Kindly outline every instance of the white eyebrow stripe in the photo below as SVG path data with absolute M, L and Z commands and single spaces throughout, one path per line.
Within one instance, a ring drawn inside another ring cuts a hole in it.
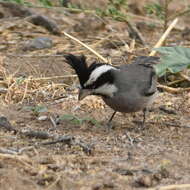
M 88 80 L 84 85 L 85 86 L 89 85 L 95 81 L 96 81 L 98 77 L 102 75 L 104 73 L 112 69 L 115 69 L 116 71 L 116 68 L 110 65 L 104 65 L 100 66 L 93 70 L 91 74 L 90 75 L 89 79 Z

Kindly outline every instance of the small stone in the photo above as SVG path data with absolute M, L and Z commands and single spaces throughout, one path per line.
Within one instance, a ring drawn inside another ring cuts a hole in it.
M 38 116 L 38 121 L 44 121 L 48 119 L 48 116 L 44 115 L 43 115 L 39 117 Z
M 8 89 L 3 87 L 0 87 L 0 94 L 3 94 L 7 93 Z
M 136 182 L 141 186 L 147 187 L 151 187 L 152 185 L 152 180 L 153 182 L 152 177 L 151 175 L 146 175 L 148 176 L 143 176 L 139 178 Z
M 36 37 L 38 38 L 34 38 L 33 40 L 28 41 L 24 44 L 23 49 L 24 51 L 31 50 L 37 50 L 41 49 L 50 48 L 52 47 L 53 43 L 51 39 L 47 37 Z

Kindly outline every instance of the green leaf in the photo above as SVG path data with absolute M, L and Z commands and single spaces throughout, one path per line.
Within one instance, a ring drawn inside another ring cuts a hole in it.
M 25 79 L 25 78 L 21 76 L 22 77 L 17 78 L 16 81 L 17 84 L 21 84 Z
M 48 109 L 44 106 L 38 105 L 39 106 L 35 106 L 34 111 L 34 112 L 39 113 L 46 112 L 47 110 Z
M 77 125 L 81 125 L 83 123 L 83 119 L 81 119 L 73 115 L 67 114 L 63 115 L 60 117 L 60 121 L 61 120 L 71 121 L 73 124 Z
M 189 48 L 177 46 L 175 47 L 165 47 L 155 48 L 155 50 L 161 53 L 161 63 L 156 65 L 155 64 L 155 69 L 158 76 L 160 77 L 164 75 L 167 71 L 170 71 L 172 73 L 177 73 L 187 68 L 190 68 L 190 48 Z
M 83 118 L 79 118 L 76 116 L 68 114 L 64 114 L 66 115 L 62 115 L 60 118 L 60 120 L 64 120 L 69 121 L 76 125 L 81 125 L 85 122 L 89 122 L 96 126 L 100 126 L 99 122 L 96 120 L 92 118 L 88 117 Z
M 68 120 L 69 121 L 74 119 L 74 116 L 72 115 L 67 114 L 69 115 L 67 115 L 66 113 L 64 116 L 63 114 L 60 118 L 60 120 Z
M 38 0 L 43 6 L 50 7 L 52 6 L 52 4 L 50 0 Z
M 157 2 L 153 3 L 149 3 L 144 6 L 145 9 L 147 14 L 150 15 L 155 15 L 160 19 L 164 19 L 164 8 L 160 3 L 156 3 Z
M 23 110 L 29 111 L 33 111 L 34 107 L 35 106 L 25 106 L 24 105 Z
M 47 112 L 47 108 L 46 107 L 41 105 L 36 105 L 38 106 L 25 106 L 23 109 L 27 111 L 31 111 L 37 114 L 39 113 L 46 112 Z
M 87 118 L 87 121 L 91 122 L 91 123 L 97 127 L 101 126 L 99 122 L 93 118 Z

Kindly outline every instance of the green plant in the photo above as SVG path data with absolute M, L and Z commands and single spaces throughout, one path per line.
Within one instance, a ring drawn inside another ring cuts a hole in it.
M 106 8 L 106 9 L 102 10 L 104 9 L 96 9 L 96 13 L 101 16 L 109 16 L 116 20 L 121 21 L 122 21 L 126 20 L 127 14 L 126 16 L 126 12 L 128 8 L 127 0 L 109 0 L 108 4 Z
M 67 6 L 68 8 L 75 9 L 82 9 L 84 8 L 76 4 L 72 3 L 68 3 Z
M 66 115 L 62 115 L 60 118 L 60 120 L 64 120 L 69 121 L 76 125 L 81 125 L 85 122 L 89 122 L 96 126 L 100 126 L 100 123 L 96 120 L 92 118 L 88 117 L 82 118 L 80 118 L 76 116 L 68 114 L 64 114 Z
M 166 74 L 166 72 L 177 73 L 185 69 L 190 69 L 190 48 L 189 48 L 177 46 L 175 47 L 164 47 L 156 48 L 154 49 L 160 53 L 161 53 L 161 63 L 156 65 L 155 66 L 156 72 L 159 77 L 160 77 Z
M 29 0 L 25 1 L 27 0 L 2 0 L 0 1 L 5 1 L 17 3 L 18 4 L 30 6 L 34 6 Z M 43 5 L 45 7 L 49 7 L 53 6 L 52 2 L 49 0 L 38 0 L 39 4 Z
M 43 112 L 47 112 L 47 108 L 45 106 L 39 105 L 35 105 L 37 106 L 26 106 L 25 105 L 24 110 L 31 111 L 32 111 L 35 116 L 39 116 L 39 114 Z
M 152 2 L 154 3 L 150 3 L 146 4 L 144 8 L 145 8 L 147 14 L 152 16 L 153 15 L 154 15 L 160 19 L 162 19 L 163 21 L 165 13 L 164 12 L 164 7 L 158 2 Z
M 69 0 L 59 0 L 59 4 L 62 6 L 68 6 Z
M 149 3 L 144 6 L 145 10 L 147 14 L 148 15 L 152 15 L 150 16 L 154 15 L 158 18 L 164 21 L 163 27 L 165 31 L 166 29 L 169 21 L 175 19 L 177 17 L 186 15 L 190 13 L 190 6 L 186 6 L 188 7 L 184 10 L 176 12 L 173 14 L 169 15 L 169 6 L 172 2 L 174 0 L 164 0 L 162 4 L 158 2 Z
M 40 4 L 43 4 L 41 5 L 49 7 L 53 6 L 50 0 L 38 0 Z
M 15 3 L 25 5 L 29 5 L 30 3 L 30 2 L 23 0 L 3 0 L 1 1 L 6 1 Z
M 19 84 L 17 85 L 22 84 L 23 81 L 24 83 L 25 77 L 21 77 L 23 76 L 19 77 L 16 79 L 16 84 Z

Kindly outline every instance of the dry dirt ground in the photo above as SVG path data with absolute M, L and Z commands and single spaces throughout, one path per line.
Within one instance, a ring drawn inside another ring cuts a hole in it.
M 144 130 L 139 129 L 139 124 L 133 121 L 142 119 L 142 113 L 129 114 L 123 115 L 119 113 L 115 116 L 113 123 L 114 129 L 107 131 L 104 125 L 113 111 L 104 105 L 100 98 L 92 97 L 87 98 L 81 102 L 77 102 L 77 87 L 78 81 L 75 76 L 68 76 L 75 73 L 65 64 L 63 56 L 56 54 L 61 52 L 87 55 L 89 61 L 95 60 L 95 56 L 87 50 L 63 35 L 57 36 L 49 33 L 41 27 L 33 25 L 20 18 L 6 17 L 1 19 L 1 27 L 0 43 L 1 88 L 7 89 L 1 95 L 0 116 L 5 116 L 17 132 L 7 130 L 1 125 L 0 130 L 0 190 L 32 190 L 36 189 L 59 190 L 91 190 L 114 189 L 123 190 L 156 188 L 173 184 L 190 184 L 190 92 L 175 94 L 164 92 L 160 93 L 147 117 L 147 124 Z M 111 58 L 114 64 L 120 64 L 131 59 L 136 55 L 147 54 L 151 50 L 136 42 L 135 46 L 128 33 L 125 24 L 108 19 L 103 22 L 95 17 L 81 13 L 74 14 L 52 10 L 34 9 L 34 11 L 39 11 L 43 14 L 47 14 L 57 21 L 60 28 L 76 37 L 93 48 L 104 56 Z M 53 48 L 31 51 L 25 51 L 21 48 L 26 41 L 41 36 L 45 36 L 53 39 Z M 146 25 L 142 19 L 140 31 L 151 48 L 159 38 L 163 30 L 158 26 Z M 189 40 L 182 38 L 182 30 L 176 29 L 171 34 L 167 41 L 168 45 L 189 45 Z M 40 113 L 27 109 L 26 106 L 35 107 L 41 105 L 46 107 L 46 111 Z M 130 45 L 131 54 L 126 51 L 126 44 Z M 57 116 L 63 117 L 59 123 L 55 123 Z M 13 26 L 9 27 L 10 22 Z

